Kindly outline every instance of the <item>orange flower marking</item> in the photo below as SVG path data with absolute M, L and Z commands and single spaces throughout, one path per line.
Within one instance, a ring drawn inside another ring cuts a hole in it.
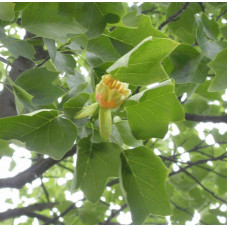
M 101 81 L 100 82 L 96 87 L 96 99 L 101 106 L 101 107 L 106 108 L 113 109 L 119 107 L 122 103 L 130 94 L 131 93 L 129 89 L 128 90 L 128 85 L 127 83 L 123 83 L 113 78 L 112 78 L 110 74 L 108 74 L 103 76 Z

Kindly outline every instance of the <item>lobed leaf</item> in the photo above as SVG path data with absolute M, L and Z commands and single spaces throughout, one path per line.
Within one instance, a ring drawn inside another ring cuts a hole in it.
M 121 155 L 122 165 L 122 175 L 120 179 L 123 189 L 124 189 L 126 198 L 132 214 L 133 224 L 142 224 L 147 216 L 150 214 L 164 216 L 171 214 L 171 210 L 169 201 L 166 192 L 164 183 L 166 178 L 168 175 L 168 170 L 159 158 L 154 154 L 152 150 L 145 146 L 141 146 L 133 149 L 127 150 Z
M 0 139 L 6 140 L 10 140 L 15 139 L 26 143 L 26 148 L 32 151 L 42 154 L 47 154 L 52 158 L 58 160 L 62 158 L 65 154 L 65 153 L 71 149 L 73 145 L 77 135 L 77 128 L 70 120 L 63 118 L 59 116 L 57 110 L 40 110 L 27 114 L 18 116 L 3 118 L 0 119 Z

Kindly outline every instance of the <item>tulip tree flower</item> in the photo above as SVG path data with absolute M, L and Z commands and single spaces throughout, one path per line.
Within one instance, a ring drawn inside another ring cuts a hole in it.
M 112 124 L 111 109 L 114 109 L 120 106 L 125 99 L 130 95 L 131 91 L 128 88 L 128 84 L 126 83 L 121 82 L 113 78 L 112 78 L 110 74 L 109 74 L 102 76 L 102 79 L 98 85 L 97 83 L 96 90 L 96 99 L 100 106 L 99 115 L 99 126 L 101 138 L 105 141 L 108 140 L 112 132 Z

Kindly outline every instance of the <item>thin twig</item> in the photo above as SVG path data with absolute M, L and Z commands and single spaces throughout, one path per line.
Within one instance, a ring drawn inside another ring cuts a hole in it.
M 39 64 L 34 67 L 37 67 L 35 68 L 40 67 L 47 62 L 50 58 L 50 56 L 49 56 L 45 59 Z
M 44 192 L 46 198 L 48 202 L 50 202 L 49 195 L 49 194 L 43 182 L 43 177 L 42 176 L 40 177 L 41 181 L 41 186 Z
M 204 8 L 203 2 L 199 2 L 197 3 L 201 6 L 202 12 L 205 12 L 205 6 Z
M 57 163 L 57 165 L 64 169 L 65 169 L 73 173 L 74 173 L 74 170 L 68 167 L 66 167 L 66 166 L 59 163 Z
M 5 59 L 1 57 L 0 56 L 0 61 L 8 65 L 12 66 L 12 64 Z
M 183 168 L 182 169 L 179 165 L 179 167 L 184 173 L 190 177 L 198 184 L 206 191 L 212 195 L 213 197 L 222 202 L 226 204 L 227 204 L 227 201 L 223 199 L 216 195 L 215 194 L 215 193 L 207 188 L 194 176 L 186 170 Z
M 19 189 L 23 187 L 26 183 L 30 183 L 31 182 L 42 175 L 45 172 L 53 166 L 58 163 L 62 160 L 68 157 L 73 156 L 76 152 L 76 145 L 68 152 L 67 152 L 65 156 L 60 160 L 54 160 L 50 158 L 40 160 L 30 167 L 29 168 L 13 177 L 6 178 L 0 179 L 0 188 L 7 188 L 7 187 L 11 188 L 15 188 Z
M 205 167 L 203 166 L 197 165 L 197 167 L 204 169 L 210 172 L 212 172 L 221 177 L 226 178 L 227 178 L 227 174 L 226 176 L 221 174 L 214 170 L 210 168 Z
M 108 183 L 107 184 L 106 186 L 110 187 L 118 183 L 119 183 L 119 179 L 115 179 L 113 180 Z
M 18 217 L 22 215 L 26 215 L 29 212 L 37 211 L 41 211 L 46 209 L 50 209 L 54 207 L 58 203 L 42 203 L 38 204 L 31 205 L 22 208 L 10 209 L 4 212 L 0 213 L 0 221 L 3 221 L 7 219 L 12 218 Z
M 135 90 L 132 94 L 132 96 L 138 93 L 139 93 L 139 91 L 141 87 L 142 86 L 137 86 L 137 88 Z
M 186 209 L 179 206 L 171 200 L 170 202 L 178 209 L 186 213 L 192 217 L 194 217 L 194 215 Z M 200 219 L 200 223 L 207 225 L 207 223 L 201 220 Z
M 208 116 L 193 114 L 189 113 L 185 113 L 185 120 L 199 122 L 209 122 L 218 123 L 222 122 L 227 123 L 227 115 L 219 116 Z
M 122 211 L 127 207 L 127 204 L 124 204 L 124 206 L 123 204 L 119 210 L 112 210 L 111 214 L 107 220 L 104 222 L 99 224 L 102 225 L 109 225 L 111 223 L 112 219 L 113 219 Z
M 53 223 L 51 224 L 56 224 L 57 223 L 59 218 L 62 217 L 63 217 L 69 212 L 73 209 L 76 208 L 74 203 L 72 204 L 63 212 L 62 213 L 60 216 L 57 216 L 47 222 L 44 223 L 44 225 L 47 225 Z
M 216 161 L 224 159 L 222 158 L 227 158 L 227 155 L 223 154 L 224 155 L 221 155 L 217 157 L 210 159 L 212 158 L 208 159 L 205 159 L 199 160 L 195 162 L 189 162 L 184 164 L 188 164 L 188 165 L 184 167 L 180 167 L 180 169 L 178 171 L 172 172 L 169 173 L 169 176 L 172 176 L 181 172 L 184 170 L 193 166 L 195 166 L 206 163 L 209 161 Z M 177 160 L 172 160 L 172 162 L 180 162 Z M 163 156 L 159 156 L 162 158 L 163 158 Z M 166 156 L 164 159 L 166 158 L 167 160 Z
M 32 218 L 37 218 L 42 221 L 45 222 L 52 221 L 52 218 L 47 217 L 43 215 L 31 212 L 27 212 L 25 215 Z M 64 223 L 59 221 L 57 221 L 56 224 L 59 225 L 64 225 Z
M 227 13 L 227 9 L 225 9 L 216 19 L 217 22 L 221 17 Z
M 176 18 L 177 17 L 187 8 L 190 3 L 191 2 L 188 2 L 184 4 L 181 9 L 168 18 L 168 19 L 161 24 L 158 29 L 160 30 L 166 25 L 171 22 L 173 22 Z
M 146 13 L 154 11 L 154 10 L 158 8 L 156 7 L 152 7 L 152 8 L 142 11 L 141 14 L 146 14 Z

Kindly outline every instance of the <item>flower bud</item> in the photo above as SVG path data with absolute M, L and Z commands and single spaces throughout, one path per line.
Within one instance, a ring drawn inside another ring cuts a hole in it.
M 119 107 L 122 103 L 129 96 L 131 92 L 128 88 L 128 84 L 126 83 L 121 82 L 113 78 L 112 78 L 110 74 L 105 74 L 107 75 L 102 76 L 102 80 L 100 82 L 96 87 L 96 99 L 102 108 L 104 108 L 113 109 Z

